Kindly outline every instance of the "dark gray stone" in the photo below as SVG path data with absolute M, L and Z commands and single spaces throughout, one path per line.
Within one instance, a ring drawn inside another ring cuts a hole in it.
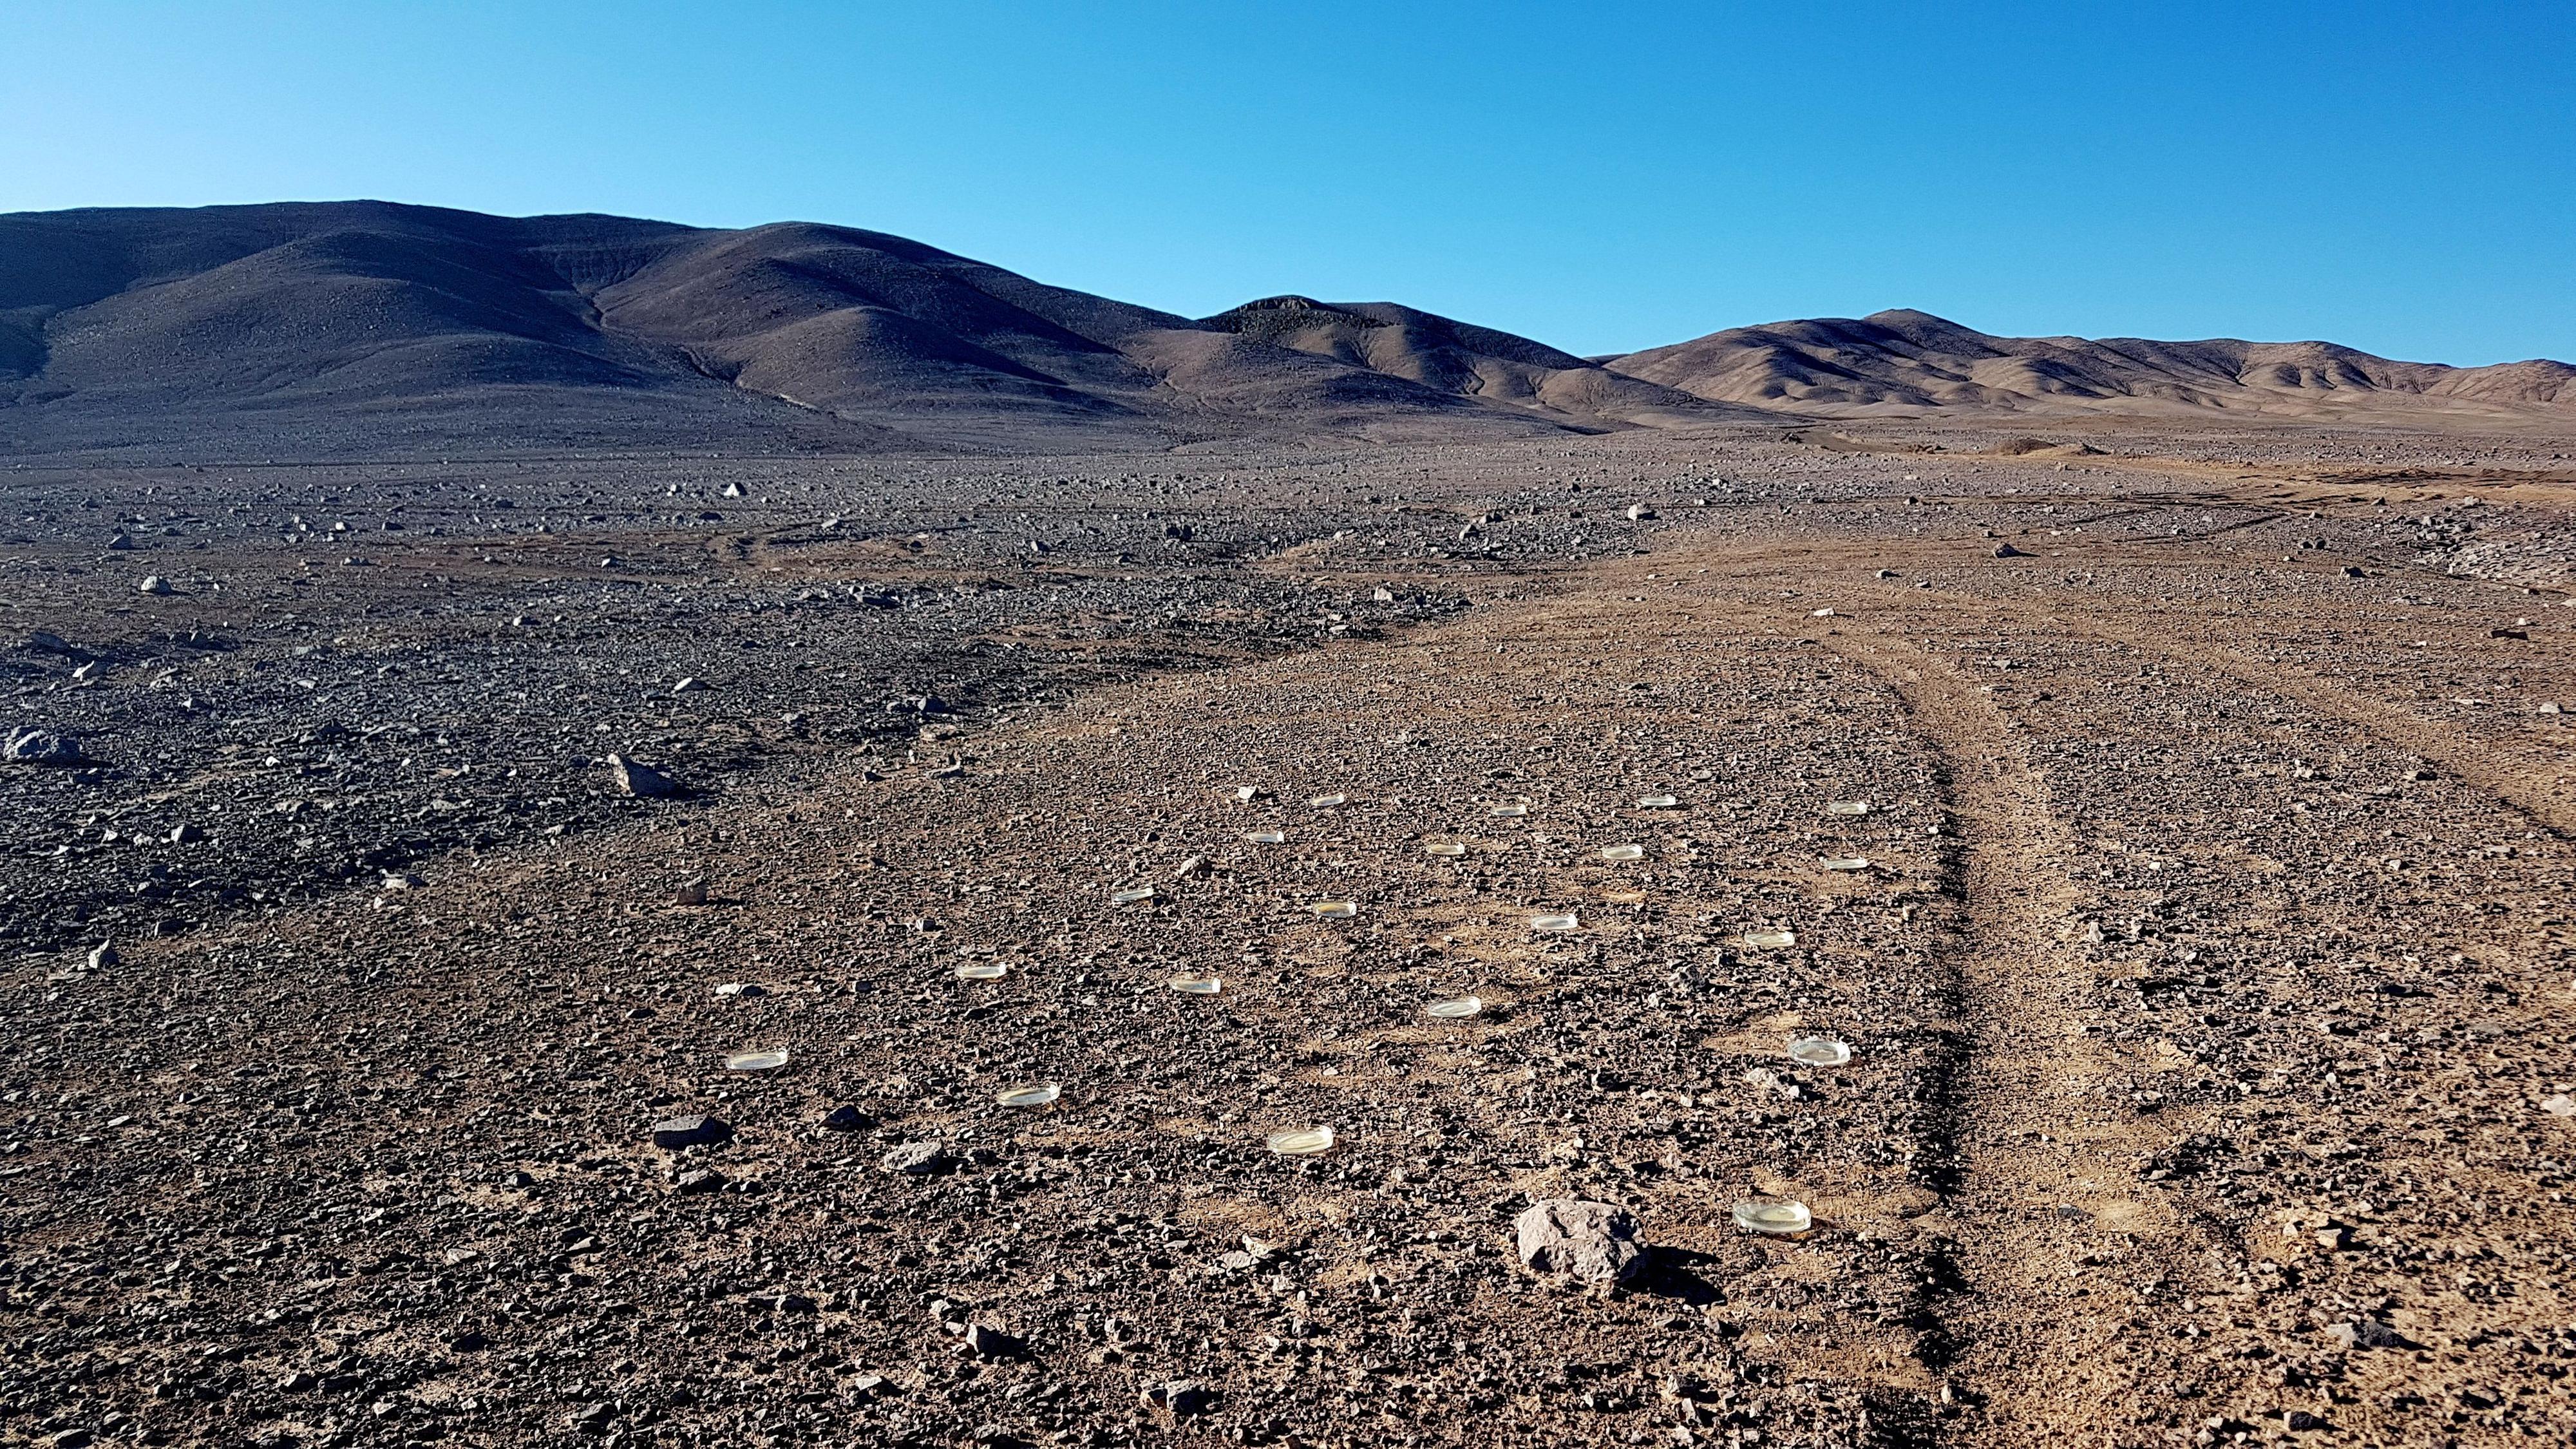
M 1164 1408 L 1177 1417 L 1187 1417 L 1205 1412 L 1213 1406 L 1215 1395 L 1209 1387 L 1197 1380 L 1175 1380 L 1149 1386 L 1141 1392 L 1140 1399 L 1146 1406 Z
M 730 1126 L 719 1119 L 702 1115 L 676 1117 L 657 1122 L 651 1130 L 654 1146 L 670 1149 L 719 1144 L 727 1140 L 733 1135 Z
M 77 765 L 83 760 L 80 744 L 76 738 L 49 730 L 27 727 L 10 731 L 4 745 L 0 745 L 0 758 L 19 763 L 60 766 Z
M 914 1142 L 901 1145 L 888 1152 L 880 1162 L 885 1171 L 908 1175 L 934 1175 L 951 1170 L 957 1162 L 940 1142 Z
M 2391 1325 L 2372 1319 L 2364 1319 L 2333 1325 L 2327 1330 L 2329 1338 L 2340 1348 L 2367 1350 L 2413 1348 L 2415 1344 Z

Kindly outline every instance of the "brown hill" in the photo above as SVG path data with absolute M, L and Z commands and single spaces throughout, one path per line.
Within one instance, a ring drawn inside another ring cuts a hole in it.
M 1271 297 L 1198 321 L 1044 283 L 897 236 L 801 222 L 725 231 L 598 215 L 513 218 L 373 202 L 0 214 L 0 453 L 282 457 L 544 449 L 1042 450 L 1159 447 L 1237 436 L 1398 440 L 1485 439 L 1699 425 L 1784 413 L 2230 409 L 2313 418 L 2439 411 L 2479 417 L 2559 416 L 2576 407 L 2576 369 L 2544 360 L 2471 370 L 2391 361 L 2329 344 L 1999 338 L 1913 311 L 1740 329 L 1613 359 L 1585 359 L 1515 335 L 1398 305 Z
M 1393 437 L 1507 437 L 1562 430 L 1569 422 L 1192 320 L 1042 283 L 894 235 L 790 223 L 727 232 L 599 216 L 516 218 L 361 202 L 170 210 L 104 210 L 0 216 L 0 450 L 299 454 L 573 446 L 956 447 L 1152 446 L 1253 432 Z
M 1741 410 L 1620 373 L 1530 339 L 1387 302 L 1331 304 L 1291 295 L 1261 299 L 1204 320 L 1202 325 L 1417 383 L 1444 393 L 1508 405 L 1576 425 L 1622 422 L 1654 426 L 1684 425 L 1742 415 Z
M 1607 359 L 1611 369 L 1706 399 L 1792 412 L 1905 411 L 1960 408 L 2039 412 L 2223 409 L 2312 417 L 2387 411 L 2526 412 L 2532 409 L 2576 409 L 2576 368 L 2547 360 L 2471 368 L 2393 361 L 2329 343 L 1998 337 L 1916 311 L 1895 309 L 1864 318 L 1793 321 L 1721 331 L 1687 342 Z

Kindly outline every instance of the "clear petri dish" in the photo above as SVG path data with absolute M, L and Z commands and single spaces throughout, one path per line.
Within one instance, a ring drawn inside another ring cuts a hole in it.
M 1806 1065 L 1820 1067 L 1835 1067 L 1845 1065 L 1851 1060 L 1852 1052 L 1848 1044 L 1838 1039 L 1819 1036 L 1807 1036 L 1792 1039 L 1787 1046 L 1788 1055 L 1794 1060 Z
M 1037 1107 L 1051 1104 L 1060 1098 L 1062 1089 L 1059 1083 L 1042 1082 L 1007 1087 L 996 1094 L 995 1100 L 998 1105 L 1017 1108 Z
M 958 965 L 954 972 L 957 978 L 964 980 L 984 981 L 1001 979 L 1007 976 L 1010 968 L 1007 964 L 991 962 L 971 962 Z
M 1868 801 L 1835 801 L 1827 804 L 1825 810 L 1827 814 L 1838 816 L 1858 816 L 1867 814 L 1872 809 Z
M 1333 808 L 1347 804 L 1349 799 L 1346 795 L 1335 794 L 1312 797 L 1309 805 L 1314 808 Z
M 1423 848 L 1426 854 L 1441 857 L 1461 857 L 1467 853 L 1467 847 L 1463 842 L 1449 841 L 1426 842 Z
M 1425 1015 L 1435 1019 L 1450 1020 L 1469 1018 L 1479 1015 L 1485 1007 L 1479 996 L 1469 995 L 1431 1002 L 1424 1009 Z
M 1554 933 L 1572 932 L 1579 929 L 1579 921 L 1575 913 L 1539 914 L 1531 918 L 1530 925 L 1533 930 Z
M 1822 860 L 1822 865 L 1825 870 L 1833 872 L 1851 873 L 1867 871 L 1871 863 L 1866 857 L 1827 857 Z
M 790 1062 L 790 1052 L 784 1048 L 731 1053 L 724 1060 L 725 1068 L 729 1071 L 748 1073 L 763 1073 L 781 1070 Z
M 1796 932 L 1786 929 L 1769 929 L 1749 932 L 1744 935 L 1743 942 L 1747 947 L 1755 949 L 1781 949 L 1794 946 L 1797 942 Z
M 1812 1214 L 1805 1204 L 1794 1201 L 1748 1201 L 1736 1204 L 1732 1214 L 1734 1223 L 1745 1231 L 1763 1235 L 1790 1236 L 1807 1232 L 1812 1226 Z
M 1680 803 L 1677 797 L 1669 794 L 1655 794 L 1642 797 L 1636 803 L 1641 808 L 1659 809 L 1676 807 Z
M 1317 1155 L 1330 1150 L 1336 1143 L 1336 1134 L 1330 1126 L 1286 1130 L 1270 1134 L 1265 1141 L 1268 1149 L 1275 1154 L 1287 1156 Z
M 1181 994 L 1212 995 L 1222 991 L 1222 979 L 1214 977 L 1196 977 L 1184 975 L 1171 978 L 1166 984 L 1171 991 Z
M 1519 818 L 1528 815 L 1529 807 L 1525 804 L 1515 804 L 1494 805 L 1489 812 L 1493 818 Z
M 1355 902 L 1340 901 L 1314 903 L 1309 908 L 1312 914 L 1322 919 L 1348 919 L 1356 916 L 1359 908 Z
M 1112 899 L 1113 904 L 1123 905 L 1149 901 L 1157 896 L 1157 888 L 1148 886 L 1121 890 L 1114 893 Z
M 1599 853 L 1602 860 L 1614 862 L 1629 862 L 1644 859 L 1645 851 L 1641 845 L 1631 844 L 1621 844 L 1602 847 Z
M 1243 839 L 1250 843 L 1274 845 L 1284 843 L 1286 837 L 1284 832 L 1275 830 L 1245 832 Z

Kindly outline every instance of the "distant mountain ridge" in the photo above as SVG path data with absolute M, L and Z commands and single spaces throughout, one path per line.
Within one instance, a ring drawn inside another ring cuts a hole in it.
M 1626 426 L 1589 408 L 1583 387 L 1502 389 L 1488 395 L 1311 349 L 1044 283 L 892 235 L 798 222 L 726 231 L 602 216 L 507 218 L 369 201 L 176 210 L 99 210 L 0 216 L 0 450 L 228 448 L 333 453 L 411 446 L 1133 447 L 1260 433 L 1378 438 L 1505 438 Z M 1525 340 L 1411 312 L 1409 327 L 1600 376 L 1600 392 L 1657 397 L 1669 414 L 1722 420 L 1737 410 L 1611 375 Z
M 1609 368 L 1708 400 L 1785 411 L 1984 409 L 2021 412 L 2073 412 L 2150 409 L 2237 409 L 2308 416 L 2373 406 L 2461 404 L 2484 408 L 2567 407 L 2576 411 L 2576 366 L 2541 360 L 2468 368 L 2394 361 L 2323 342 L 2254 343 L 2228 339 L 2172 343 L 2139 339 L 2017 338 L 1988 335 L 1919 311 L 1891 309 L 1864 318 L 1793 321 L 1724 330 L 1694 340 L 1607 359 Z
M 1329 304 L 1294 295 L 1262 299 L 1203 320 L 1203 325 L 1412 381 L 1441 392 L 1563 414 L 1647 426 L 1680 425 L 1715 420 L 1706 399 L 1633 378 L 1533 340 L 1390 303 Z
M 1070 449 L 1156 447 L 1220 438 L 1486 439 L 1699 426 L 1808 413 L 2234 408 L 2313 414 L 2384 404 L 2488 412 L 2576 409 L 2576 370 L 2552 361 L 2467 369 L 2394 362 L 2330 345 L 1996 338 L 1914 311 L 1743 328 L 1611 359 L 1583 359 L 1533 340 L 1398 305 L 1271 297 L 1198 320 L 1047 284 L 898 236 L 806 222 L 727 230 L 590 214 L 519 218 L 365 201 L 0 214 L 0 453 L 349 455 L 452 448 Z

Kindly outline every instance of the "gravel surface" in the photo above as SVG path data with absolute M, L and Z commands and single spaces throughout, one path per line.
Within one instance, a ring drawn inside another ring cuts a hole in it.
M 0 1219 L 0 1443 L 1112 1445 L 1194 1435 L 1262 1445 L 2572 1443 L 2570 924 L 2568 465 L 2524 443 L 2320 432 L 2084 436 L 2094 453 L 1860 428 L 1329 454 L 853 463 L 743 459 L 3 473 L 9 726 L 77 741 L 77 760 L 2 760 Z M 1595 1274 L 1525 1260 L 1537 1203 L 1591 1239 Z M 624 793 L 610 755 L 667 774 L 673 794 Z

